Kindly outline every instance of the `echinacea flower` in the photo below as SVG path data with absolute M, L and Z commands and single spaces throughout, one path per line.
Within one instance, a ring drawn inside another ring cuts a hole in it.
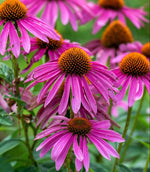
M 88 85 L 88 80 L 94 86 L 109 105 L 109 98 L 114 98 L 113 93 L 117 89 L 111 86 L 115 80 L 115 76 L 112 72 L 108 71 L 106 66 L 101 65 L 100 63 L 91 61 L 90 57 L 85 51 L 80 48 L 71 48 L 62 53 L 58 60 L 48 62 L 35 68 L 28 76 L 26 82 L 35 81 L 27 88 L 30 88 L 40 82 L 46 82 L 44 86 L 40 92 L 38 96 L 38 102 L 40 102 L 46 93 L 49 92 L 45 101 L 45 107 L 50 103 L 56 94 L 60 87 L 63 82 L 65 82 L 63 95 L 62 96 L 58 110 L 59 114 L 63 113 L 67 105 L 70 97 L 72 109 L 75 114 L 80 110 L 81 103 L 85 106 L 89 105 L 94 113 L 98 112 L 97 111 L 96 101 L 94 98 Z M 83 95 L 86 94 L 86 101 Z
M 148 22 L 148 21 L 145 17 L 147 14 L 148 13 L 144 11 L 143 7 L 138 9 L 126 7 L 123 0 L 98 0 L 98 4 L 92 3 L 94 2 L 89 2 L 88 5 L 91 10 L 94 11 L 95 16 L 93 17 L 89 16 L 89 14 L 85 12 L 87 11 L 82 10 L 81 14 L 82 12 L 83 17 L 81 20 L 80 24 L 84 24 L 91 20 L 92 19 L 96 19 L 96 21 L 93 27 L 93 34 L 97 33 L 98 31 L 110 21 L 112 21 L 117 17 L 122 23 L 126 24 L 126 18 L 128 18 L 138 29 L 142 26 L 144 26 L 144 22 Z
M 141 98 L 143 94 L 143 85 L 145 85 L 147 89 L 149 94 L 150 94 L 150 86 L 149 88 L 150 82 L 150 65 L 148 59 L 143 55 L 139 53 L 133 52 L 134 53 L 130 53 L 124 57 L 121 61 L 119 65 L 119 68 L 112 70 L 116 75 L 118 79 L 118 87 L 122 86 L 121 90 L 120 91 L 116 96 L 118 102 L 122 100 L 126 92 L 128 87 L 129 87 L 128 100 L 128 105 L 129 107 L 133 106 L 134 102 L 137 100 L 141 99 Z
M 15 57 L 18 57 L 20 54 L 20 39 L 18 34 L 19 30 L 21 34 L 21 39 L 23 47 L 26 52 L 30 52 L 30 41 L 29 36 L 27 31 L 31 32 L 34 35 L 40 39 L 46 42 L 48 42 L 47 36 L 53 39 L 59 39 L 59 35 L 55 32 L 53 28 L 45 23 L 41 20 L 35 17 L 28 14 L 28 11 L 26 7 L 23 3 L 18 0 L 5 0 L 0 6 L 0 26 L 3 25 L 3 29 L 2 29 L 0 37 L 0 52 L 3 56 L 5 52 L 7 44 L 8 36 L 9 34 L 10 46 Z
M 38 14 L 43 8 L 43 14 L 42 12 L 41 19 L 43 20 L 47 23 L 51 25 L 53 27 L 55 27 L 58 16 L 59 11 L 60 11 L 61 17 L 61 21 L 63 25 L 65 25 L 70 21 L 72 27 L 74 31 L 77 31 L 77 20 L 82 17 L 78 14 L 80 10 L 84 9 L 88 14 L 89 16 L 93 16 L 92 10 L 91 12 L 85 1 L 85 0 L 46 0 L 22 0 L 27 6 L 29 8 L 29 12 L 33 15 L 34 13 L 34 15 Z
M 115 56 L 120 55 L 126 55 L 127 52 L 119 49 L 119 45 L 120 46 L 123 44 L 131 43 L 132 45 L 133 39 L 132 34 L 127 26 L 126 26 L 121 22 L 117 20 L 118 21 L 113 21 L 113 22 L 109 24 L 105 31 L 104 31 L 102 35 L 101 40 L 99 39 L 93 40 L 87 43 L 85 46 L 87 48 L 91 51 L 93 55 L 96 55 L 96 60 L 100 62 L 102 64 L 106 65 L 109 60 L 110 62 L 110 66 L 114 65 L 115 64 L 111 62 L 115 59 Z
M 119 47 L 119 51 L 123 52 L 123 53 L 115 57 L 112 61 L 112 63 L 119 63 L 122 59 L 124 56 L 125 55 L 129 54 L 131 52 L 138 52 L 142 54 L 148 58 L 149 60 L 150 58 L 150 42 L 147 42 L 147 43 L 143 45 L 138 41 L 136 41 L 136 42 L 124 44 L 121 44 Z
M 37 135 L 35 139 L 40 139 L 44 137 L 48 137 L 38 146 L 37 151 L 41 149 L 40 156 L 41 158 L 48 152 L 52 149 L 51 154 L 51 158 L 56 164 L 56 170 L 59 170 L 61 166 L 62 166 L 64 162 L 68 152 L 72 145 L 76 159 L 75 161 L 76 171 L 80 171 L 83 166 L 85 167 L 86 171 L 87 172 L 89 171 L 89 164 L 90 160 L 89 157 L 89 153 L 87 144 L 89 140 L 89 142 L 94 144 L 102 156 L 107 159 L 110 160 L 110 155 L 114 157 L 119 158 L 119 155 L 113 147 L 104 140 L 105 139 L 111 142 L 124 142 L 124 140 L 121 136 L 121 135 L 114 131 L 109 129 L 111 125 L 109 121 L 108 120 L 100 121 L 92 120 L 88 120 L 84 118 L 79 118 L 67 119 L 69 118 L 58 116 L 60 117 L 55 117 L 55 119 L 60 119 L 64 121 L 49 128 L 48 128 Z
M 72 43 L 71 44 L 69 40 L 65 39 L 63 39 L 61 34 L 56 31 L 60 36 L 60 40 L 53 40 L 55 39 L 48 38 L 49 42 L 47 43 L 43 41 L 38 38 L 31 38 L 31 49 L 29 53 L 35 52 L 32 58 L 31 59 L 30 63 L 27 68 L 22 71 L 22 73 L 23 73 L 29 70 L 32 65 L 36 62 L 40 60 L 44 55 L 48 57 L 49 60 L 54 61 L 52 60 L 57 60 L 64 51 L 70 48 L 74 47 L 78 47 L 83 49 L 90 55 L 92 54 L 85 48 L 80 46 L 80 44 L 75 42 Z M 27 55 L 27 53 L 24 53 L 24 55 Z

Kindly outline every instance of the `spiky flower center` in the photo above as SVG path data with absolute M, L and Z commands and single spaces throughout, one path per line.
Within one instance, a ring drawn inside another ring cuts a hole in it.
M 145 56 L 150 58 L 150 42 L 146 43 L 144 46 L 143 44 L 142 50 L 141 50 L 143 55 L 145 55 Z
M 120 44 L 125 43 L 133 42 L 133 38 L 131 33 L 129 29 L 129 28 L 119 21 L 113 21 L 106 29 L 103 33 L 101 40 L 102 45 L 105 47 L 109 48 L 113 47 L 117 48 Z
M 58 61 L 58 64 L 62 71 L 66 73 L 67 74 L 71 74 L 82 75 L 86 73 L 91 69 L 91 65 L 90 62 L 91 60 L 88 54 L 83 50 L 79 48 L 71 48 L 67 50 L 60 56 L 60 57 Z
M 117 10 L 121 9 L 124 5 L 124 1 L 122 0 L 99 0 L 98 3 L 101 7 L 106 8 Z
M 55 30 L 60 37 L 60 41 L 51 39 L 52 38 L 48 38 L 49 42 L 49 43 L 44 42 L 38 38 L 37 39 L 37 43 L 40 49 L 41 48 L 47 48 L 48 50 L 52 50 L 52 51 L 57 49 L 61 47 L 63 43 L 63 39 L 61 34 L 57 31 Z
M 0 6 L 0 18 L 1 20 L 14 21 L 24 18 L 26 16 L 27 10 L 26 6 L 21 2 L 18 0 L 5 0 Z
M 123 58 L 119 65 L 120 68 L 123 73 L 128 74 L 134 76 L 140 76 L 148 73 L 149 72 L 149 68 L 150 66 L 149 62 L 145 56 L 139 53 L 133 52 L 134 53 L 130 53 Z
M 91 129 L 92 125 L 91 124 L 87 119 L 78 117 L 76 118 L 74 118 L 69 121 L 68 126 L 68 130 L 74 134 L 81 135 L 83 136 L 89 133 Z

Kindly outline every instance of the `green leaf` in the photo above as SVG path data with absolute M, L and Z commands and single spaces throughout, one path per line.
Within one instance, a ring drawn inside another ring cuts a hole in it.
M 90 168 L 89 168 L 89 172 L 95 172 Z
M 12 125 L 12 121 L 9 115 L 10 114 L 7 114 L 0 106 L 0 124 L 5 125 L 10 125 L 8 126 Z
M 90 163 L 90 165 L 91 169 L 95 172 L 108 172 L 109 171 L 103 164 L 99 163 Z M 92 171 L 91 170 L 91 172 L 92 172 Z
M 28 167 L 21 167 L 15 170 L 17 172 L 41 172 L 41 171 L 38 167 L 32 166 Z
M 6 158 L 2 157 L 0 157 L 0 171 L 3 172 L 14 172 L 14 171 L 11 165 L 9 164 L 11 163 L 8 163 Z
M 7 140 L 0 143 L 0 155 L 1 155 L 6 152 L 14 148 L 18 145 L 20 144 L 20 140 L 16 139 L 9 139 L 11 140 Z
M 13 79 L 14 79 L 14 75 L 12 69 L 11 69 L 5 64 L 0 62 L 0 77 L 4 79 L 7 83 L 12 83 Z
M 127 167 L 126 166 L 121 164 L 122 165 L 118 165 L 117 168 L 118 172 L 132 172 L 132 170 Z
M 25 107 L 26 103 L 25 102 L 20 99 L 22 98 L 16 98 L 16 97 L 12 95 L 13 96 L 8 96 L 4 95 L 4 98 L 8 98 L 13 100 L 18 103 L 18 104 L 23 106 L 24 105 Z

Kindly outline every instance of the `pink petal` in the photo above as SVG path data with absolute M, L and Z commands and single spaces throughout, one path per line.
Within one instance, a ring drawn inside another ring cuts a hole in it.
M 62 96 L 58 110 L 59 114 L 63 113 L 67 106 L 69 98 L 70 90 L 71 80 L 70 75 L 68 75 L 65 82 L 64 91 L 63 96 Z
M 78 84 L 80 84 L 78 80 L 78 77 L 76 75 L 72 75 L 71 77 L 71 81 L 72 95 L 71 103 L 73 112 L 76 114 L 79 110 L 81 105 L 81 94 L 80 85 Z
M 7 42 L 9 30 L 10 29 L 10 25 L 8 21 L 4 26 L 3 30 L 1 31 L 0 40 L 0 52 L 3 56 L 5 54 Z
M 44 107 L 46 107 L 52 100 L 60 87 L 65 77 L 65 74 L 62 74 L 54 84 L 47 97 L 45 101 Z
M 20 55 L 20 40 L 17 32 L 12 22 L 9 22 L 10 27 L 11 29 L 9 31 L 10 45 L 13 53 L 16 58 Z
M 24 48 L 25 52 L 29 53 L 31 45 L 29 36 L 25 28 L 21 25 L 19 21 L 17 21 L 17 23 L 19 27 L 21 34 L 22 37 L 21 37 L 23 48 Z
M 80 161 L 84 160 L 83 159 L 83 154 L 80 147 L 78 146 L 77 139 L 77 135 L 74 135 L 73 146 L 73 148 L 76 158 Z
M 137 89 L 137 84 L 138 84 L 136 76 L 135 78 L 134 76 L 131 80 L 129 91 L 128 98 L 128 105 L 129 107 L 133 106 L 134 102 L 135 102 L 135 98 Z

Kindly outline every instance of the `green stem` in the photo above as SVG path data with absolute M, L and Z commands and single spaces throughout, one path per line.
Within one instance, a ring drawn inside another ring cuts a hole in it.
M 45 63 L 49 61 L 50 61 L 50 59 L 48 53 L 49 52 L 46 52 L 45 59 Z
M 127 119 L 126 122 L 125 126 L 122 136 L 125 140 L 126 134 L 128 129 L 131 116 L 132 108 L 133 107 L 128 107 Z M 116 157 L 114 167 L 113 166 L 113 171 L 111 172 L 116 172 L 116 167 L 118 164 L 118 160 Z M 123 143 L 124 142 L 120 143 L 117 150 L 118 154 L 120 154 Z
M 29 156 L 34 165 L 37 166 L 37 164 L 33 156 L 33 155 L 29 142 L 28 131 L 28 127 L 24 120 L 23 115 L 21 116 L 21 120 L 24 132 L 25 137 L 25 141 L 27 149 L 28 149 Z
M 67 155 L 66 160 L 67 171 L 70 172 L 71 171 L 70 164 L 71 152 L 72 147 L 70 147 L 70 148 Z
M 34 165 L 37 166 L 37 164 L 35 160 L 34 159 L 31 148 L 30 147 L 28 135 L 28 129 L 24 120 L 22 113 L 23 108 L 22 105 L 21 105 L 17 103 L 17 113 L 20 118 L 21 116 L 21 120 L 24 132 L 25 138 L 25 143 L 28 150 L 29 156 L 31 159 Z M 13 54 L 12 56 L 12 60 L 14 72 L 15 82 L 15 95 L 16 97 L 20 96 L 19 83 L 20 82 L 19 77 L 19 66 L 17 62 L 17 60 Z
M 139 115 L 142 107 L 144 98 L 146 93 L 146 89 L 144 87 L 144 90 L 143 97 L 141 98 L 139 106 L 136 114 L 135 117 L 131 130 L 129 136 L 129 138 L 125 144 L 125 145 L 122 155 L 120 159 L 120 163 L 122 163 L 124 160 L 126 153 L 127 150 L 132 140 L 132 136 L 136 126 Z
M 147 172 L 148 165 L 150 161 L 150 149 L 148 155 L 147 160 L 145 166 L 143 170 L 143 172 Z
M 19 86 L 19 76 L 18 78 L 19 74 L 19 67 L 17 61 L 17 60 L 13 54 L 12 59 L 14 72 L 15 82 L 15 88 L 16 88 L 15 92 L 15 96 L 18 97 L 20 95 Z
M 110 117 L 111 116 L 111 112 L 113 104 L 112 105 L 112 100 L 110 100 L 110 105 L 108 109 L 108 113 Z

